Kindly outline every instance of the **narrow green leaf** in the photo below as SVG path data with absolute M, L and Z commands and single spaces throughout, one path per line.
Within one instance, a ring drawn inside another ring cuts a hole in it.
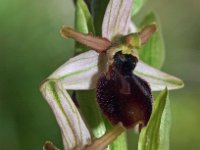
M 169 148 L 169 139 L 170 121 L 170 117 L 171 119 L 170 112 L 170 106 L 168 96 L 168 90 L 166 89 L 163 91 L 162 91 L 156 99 L 153 106 L 153 111 L 149 121 L 146 127 L 142 129 L 141 133 L 140 134 L 138 146 L 138 150 L 168 150 Z
M 166 105 L 164 110 L 163 113 L 161 121 L 160 130 L 160 139 L 159 150 L 169 150 L 169 143 L 170 135 L 171 119 L 171 114 L 170 103 L 169 98 L 166 102 Z
M 109 0 L 92 0 L 92 4 L 91 7 L 93 19 L 95 20 L 94 24 L 96 32 L 97 35 L 100 36 L 102 35 L 102 24 L 104 16 Z
M 158 28 L 157 30 L 146 44 L 141 48 L 139 53 L 140 59 L 144 61 L 146 63 L 152 66 L 157 68 L 161 68 L 162 64 L 163 64 L 165 55 L 165 51 L 163 39 L 160 26 L 159 21 L 155 15 L 154 13 L 149 13 L 151 14 L 147 15 L 140 25 L 139 27 L 141 28 L 147 25 L 152 23 L 156 23 L 156 24 Z
M 147 0 L 135 0 L 133 1 L 132 12 L 132 16 L 133 16 L 139 12 L 139 11 L 145 3 Z
M 85 0 L 77 0 L 76 4 L 75 19 L 75 29 L 83 33 L 91 33 L 95 35 L 95 31 L 93 23 L 93 20 L 91 15 L 88 9 L 87 4 L 83 1 Z M 76 41 L 75 49 L 75 53 L 80 53 L 85 51 L 89 49 L 85 46 L 77 42 Z

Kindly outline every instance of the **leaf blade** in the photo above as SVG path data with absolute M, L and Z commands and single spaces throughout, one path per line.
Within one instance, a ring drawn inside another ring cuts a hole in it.
M 172 116 L 168 116 L 170 112 L 169 101 L 168 96 L 168 92 L 167 87 L 165 90 L 161 92 L 157 98 L 154 103 L 154 108 L 152 114 L 148 123 L 146 127 L 142 129 L 141 133 L 140 134 L 138 146 L 138 150 L 163 150 L 163 149 L 160 148 L 164 148 L 164 150 L 166 150 L 169 148 L 169 135 L 170 123 L 169 118 Z M 163 131 L 166 131 L 167 135 L 161 135 L 165 132 Z M 166 127 L 162 125 L 165 123 L 167 123 Z M 168 122 L 164 122 L 166 121 L 166 118 L 168 118 Z M 167 138 L 163 138 L 163 136 L 167 136 Z
M 148 0 L 134 0 L 132 8 L 132 16 L 136 15 L 146 2 Z
M 94 24 L 96 33 L 97 36 L 101 36 L 102 34 L 102 25 L 104 16 L 107 6 L 109 2 L 109 0 L 92 0 L 92 3 L 91 7 L 93 19 L 95 20 Z
M 160 141 L 159 148 L 157 149 L 162 150 L 169 150 L 170 131 L 171 123 L 171 115 L 170 102 L 171 101 L 167 100 L 165 108 L 163 114 L 161 121 L 160 137 Z M 167 108 L 169 109 L 166 109 Z M 168 126 L 170 127 L 167 127 Z
M 95 31 L 93 21 L 93 19 L 88 9 L 87 4 L 83 1 L 85 0 L 77 0 L 76 4 L 75 17 L 75 29 L 83 33 L 91 33 L 95 35 Z M 75 53 L 80 53 L 88 50 L 88 48 L 84 45 L 81 44 L 77 42 L 75 44 Z

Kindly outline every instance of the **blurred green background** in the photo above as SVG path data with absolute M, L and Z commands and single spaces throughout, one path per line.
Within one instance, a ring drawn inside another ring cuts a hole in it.
M 59 32 L 60 26 L 65 24 L 73 27 L 74 13 L 74 8 L 71 0 L 11 0 L 0 0 L 0 150 L 24 150 L 28 149 L 31 150 L 42 149 L 42 144 L 48 139 L 52 141 L 61 148 L 62 144 L 58 127 L 51 111 L 49 107 L 42 97 L 38 90 L 41 82 L 60 65 L 73 55 L 73 40 L 65 40 L 60 37 Z M 171 150 L 186 150 L 191 149 L 193 150 L 200 149 L 200 99 L 200 74 L 200 4 L 200 0 L 149 0 L 136 19 L 138 19 L 151 9 L 159 15 L 161 21 L 166 50 L 166 59 L 163 70 L 182 78 L 185 82 L 185 88 L 180 90 L 170 92 L 173 122 L 171 133 Z

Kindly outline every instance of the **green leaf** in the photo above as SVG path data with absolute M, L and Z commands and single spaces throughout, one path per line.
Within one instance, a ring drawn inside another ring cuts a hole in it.
M 95 31 L 93 23 L 93 20 L 91 15 L 88 9 L 87 4 L 83 1 L 85 0 L 77 0 L 76 4 L 75 19 L 75 29 L 83 33 L 91 33 L 95 35 Z M 75 49 L 75 53 L 80 53 L 88 50 L 88 47 L 85 46 L 77 42 L 76 41 Z
M 159 150 L 169 150 L 169 145 L 170 135 L 171 119 L 171 114 L 170 103 L 169 98 L 166 102 L 166 105 L 164 110 L 163 113 L 161 121 L 160 130 L 160 139 Z
M 100 36 L 102 35 L 102 24 L 104 16 L 109 0 L 92 0 L 92 4 L 91 7 L 93 19 L 95 20 L 94 24 L 96 32 L 97 35 Z
M 132 16 L 133 16 L 139 12 L 139 11 L 145 3 L 147 0 L 135 0 L 133 1 L 132 12 Z
M 169 148 L 169 138 L 170 122 L 171 115 L 170 114 L 170 106 L 168 96 L 168 90 L 166 89 L 163 91 L 162 91 L 156 99 L 153 106 L 153 111 L 149 121 L 146 127 L 142 129 L 141 133 L 140 134 L 138 146 L 138 150 L 168 150 Z
M 154 13 L 149 13 L 151 14 L 147 15 L 140 25 L 139 27 L 141 28 L 149 24 L 156 23 L 158 29 L 157 30 L 146 44 L 141 48 L 139 53 L 140 59 L 144 61 L 146 63 L 152 66 L 157 68 L 161 68 L 162 64 L 163 64 L 165 55 L 165 51 L 163 39 L 161 32 L 161 30 L 159 22 L 157 18 Z

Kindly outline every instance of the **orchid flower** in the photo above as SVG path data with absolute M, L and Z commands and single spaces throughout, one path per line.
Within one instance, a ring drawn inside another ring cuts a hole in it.
M 61 131 L 64 148 L 66 150 L 103 149 L 125 130 L 123 124 L 119 123 L 115 126 L 103 136 L 94 140 L 77 107 L 67 91 L 70 90 L 86 90 L 95 89 L 100 75 L 108 69 L 108 64 L 112 63 L 112 58 L 114 54 L 109 49 L 116 51 L 120 48 L 121 45 L 117 45 L 119 37 L 125 37 L 130 34 L 133 30 L 130 28 L 133 24 L 131 20 L 131 16 L 132 0 L 110 0 L 106 9 L 102 26 L 102 37 L 95 37 L 89 33 L 90 34 L 84 34 L 64 25 L 61 30 L 61 35 L 65 38 L 72 38 L 81 43 L 91 48 L 93 48 L 70 59 L 49 76 L 42 84 L 40 89 L 44 97 L 50 106 L 55 116 Z M 148 82 L 152 91 L 158 91 L 162 90 L 166 87 L 169 89 L 175 89 L 183 87 L 183 82 L 179 79 L 150 66 L 139 60 L 134 72 L 137 75 Z M 139 37 L 139 41 L 136 41 L 136 44 L 144 44 L 156 30 L 156 25 L 151 25 L 141 31 L 142 32 L 137 33 Z M 49 142 L 44 149 L 48 149 L 48 146 L 53 147 Z M 138 56 L 136 50 L 133 54 Z

